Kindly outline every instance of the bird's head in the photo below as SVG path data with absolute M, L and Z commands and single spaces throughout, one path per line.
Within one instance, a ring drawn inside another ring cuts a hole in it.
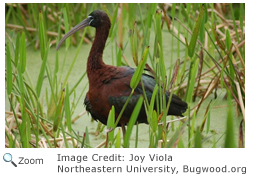
M 66 34 L 64 36 L 59 42 L 56 49 L 58 50 L 62 43 L 70 36 L 79 30 L 80 30 L 88 26 L 92 26 L 93 27 L 98 28 L 102 26 L 106 26 L 104 27 L 110 29 L 111 24 L 108 16 L 104 11 L 98 10 L 96 10 L 94 11 L 88 15 L 88 18 L 84 19 L 84 20 L 74 27 Z

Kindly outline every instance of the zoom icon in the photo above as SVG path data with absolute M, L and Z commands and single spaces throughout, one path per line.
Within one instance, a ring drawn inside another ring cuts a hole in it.
M 9 153 L 5 153 L 3 156 L 3 160 L 6 162 L 11 162 L 16 168 L 17 166 L 12 160 L 12 155 Z

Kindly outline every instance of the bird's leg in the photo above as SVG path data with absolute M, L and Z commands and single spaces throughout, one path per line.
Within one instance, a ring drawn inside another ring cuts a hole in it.
M 123 134 L 123 139 L 125 136 L 125 131 L 126 133 L 125 127 L 125 123 L 121 123 L 122 132 Z

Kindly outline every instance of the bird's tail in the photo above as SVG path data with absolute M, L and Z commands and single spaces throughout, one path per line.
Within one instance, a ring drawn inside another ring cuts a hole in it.
M 187 110 L 188 104 L 180 99 L 179 97 L 173 94 L 172 97 L 168 113 L 168 115 L 184 116 L 181 114 L 183 113 Z

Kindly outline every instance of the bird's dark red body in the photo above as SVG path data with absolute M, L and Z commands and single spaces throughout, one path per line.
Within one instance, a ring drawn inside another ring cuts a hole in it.
M 135 70 L 132 68 L 124 66 L 118 67 L 107 65 L 103 62 L 102 57 L 103 52 L 110 28 L 110 20 L 106 13 L 97 9 L 91 13 L 86 20 L 82 21 L 79 25 L 75 26 L 71 32 L 68 32 L 60 42 L 57 49 L 65 39 L 78 30 L 89 25 L 96 28 L 96 35 L 88 58 L 87 67 L 87 72 L 89 83 L 89 90 L 87 93 L 84 103 L 88 112 L 89 112 L 95 120 L 98 120 L 104 124 L 107 124 L 107 118 L 112 106 L 115 106 L 116 119 L 131 92 L 130 82 Z M 133 95 L 128 104 L 119 122 L 118 126 L 123 126 L 127 124 L 134 108 L 140 96 L 143 95 L 143 90 L 140 83 L 135 90 Z M 180 116 L 187 110 L 187 104 L 175 95 L 173 95 L 171 101 L 168 115 L 175 115 Z M 142 79 L 148 100 L 150 100 L 156 83 L 153 77 L 143 74 Z M 145 110 L 143 105 L 140 111 L 137 121 L 140 123 L 147 123 L 147 118 Z M 170 93 L 166 91 L 166 99 L 169 100 Z

